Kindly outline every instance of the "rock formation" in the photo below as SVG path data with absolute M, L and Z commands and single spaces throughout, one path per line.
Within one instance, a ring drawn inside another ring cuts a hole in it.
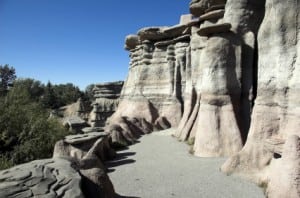
M 91 132 L 98 131 L 102 131 L 108 118 L 116 111 L 119 101 L 120 93 L 123 85 L 123 81 L 119 81 L 115 82 L 112 82 L 95 84 L 93 91 L 93 96 L 94 100 L 92 102 L 79 98 L 76 103 L 62 107 L 57 110 L 52 115 L 60 118 L 64 126 L 70 130 L 77 133 L 81 133 L 86 131 Z
M 127 144 L 132 143 L 142 134 L 157 130 L 164 129 L 177 126 L 182 116 L 184 96 L 187 76 L 190 69 L 190 37 L 191 29 L 186 22 L 172 27 L 154 27 L 144 28 L 138 31 L 137 35 L 129 35 L 126 39 L 125 44 L 125 48 L 130 51 L 130 55 L 131 61 L 128 76 L 121 93 L 121 98 L 119 106 L 116 112 L 110 119 L 109 124 L 106 129 L 112 134 L 112 139 L 113 143 Z M 191 16 L 187 16 L 190 20 L 191 22 Z
M 275 170 L 282 175 L 288 174 L 286 181 L 294 197 L 299 196 L 298 191 L 299 164 L 291 158 L 287 152 L 278 153 L 283 147 L 287 150 L 294 148 L 292 156 L 297 156 L 298 148 L 291 139 L 295 140 L 299 136 L 300 122 L 299 100 L 298 95 L 300 87 L 298 78 L 299 74 L 298 46 L 299 22 L 299 4 L 297 0 L 280 1 L 276 0 L 191 0 L 190 9 L 195 18 L 183 16 L 181 24 L 170 27 L 155 27 L 143 28 L 135 35 L 129 35 L 125 42 L 125 48 L 130 51 L 130 64 L 129 73 L 121 94 L 120 106 L 111 118 L 106 130 L 111 133 L 113 142 L 123 144 L 133 143 L 141 134 L 168 127 L 176 127 L 175 135 L 179 140 L 194 142 L 193 149 L 195 155 L 203 157 L 226 156 L 231 156 L 222 167 L 223 172 L 243 174 L 260 183 L 265 183 L 268 187 L 266 192 L 272 197 L 276 197 L 276 189 L 282 182 L 276 181 Z M 291 161 L 290 166 L 285 166 L 283 160 Z
M 108 134 L 104 133 L 89 133 L 87 134 L 67 136 L 64 140 L 58 141 L 55 147 L 53 159 L 48 159 L 35 161 L 17 166 L 7 170 L 0 171 L 0 197 L 65 197 L 63 198 L 72 197 L 80 198 L 87 197 L 98 197 L 111 198 L 115 197 L 114 189 L 106 173 L 106 169 L 102 162 L 115 156 L 115 153 L 110 147 L 108 139 Z
M 59 111 L 58 113 L 59 115 L 65 117 L 63 118 L 72 117 L 78 117 L 84 120 L 87 120 L 89 115 L 90 110 L 91 112 L 90 102 L 88 101 L 83 101 L 82 98 L 79 98 L 75 103 L 62 107 L 57 110 Z
M 65 139 L 60 141 L 56 143 L 54 150 L 53 158 L 70 158 L 77 163 L 77 168 L 79 172 L 83 179 L 82 187 L 86 197 L 114 197 L 115 195 L 114 189 L 112 184 L 109 178 L 106 173 L 106 169 L 103 163 L 105 160 L 112 159 L 115 155 L 114 150 L 110 147 L 108 134 L 101 132 L 96 132 L 92 133 L 89 133 L 77 135 L 72 135 L 65 137 Z
M 123 81 L 117 81 L 119 82 L 115 82 L 96 84 L 93 90 L 94 99 L 95 99 L 93 103 L 92 104 L 93 108 L 90 114 L 89 121 L 92 127 L 101 127 L 105 126 L 106 120 L 116 111 L 119 101 L 120 93 L 123 86 Z

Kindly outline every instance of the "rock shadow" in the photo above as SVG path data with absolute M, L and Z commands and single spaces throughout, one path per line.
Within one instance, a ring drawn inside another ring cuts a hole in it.
M 116 169 L 112 169 L 112 168 L 128 164 L 134 163 L 136 161 L 132 159 L 129 159 L 127 158 L 136 154 L 135 152 L 123 152 L 121 153 L 117 153 L 115 158 L 113 160 L 107 161 L 106 160 L 105 164 L 108 170 L 108 172 L 112 172 Z
M 123 196 L 118 194 L 117 193 L 115 198 L 140 198 L 142 197 L 129 196 Z

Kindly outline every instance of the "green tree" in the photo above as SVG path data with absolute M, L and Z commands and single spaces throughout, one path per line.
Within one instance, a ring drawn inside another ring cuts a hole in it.
M 95 86 L 95 84 L 91 84 L 89 85 L 85 88 L 84 99 L 90 101 L 91 103 L 94 99 L 94 95 L 93 90 Z
M 6 96 L 0 97 L 0 169 L 7 168 L 10 166 L 30 161 L 35 159 L 48 158 L 52 156 L 54 146 L 55 142 L 67 135 L 68 133 L 61 123 L 54 119 L 49 117 L 49 111 L 43 107 L 41 103 L 37 102 L 33 99 L 29 90 L 23 87 L 20 81 L 18 81 L 15 86 L 11 88 Z
M 23 89 L 27 90 L 28 94 L 30 95 L 30 99 L 31 99 L 36 102 L 39 102 L 44 94 L 45 90 L 45 86 L 39 81 L 33 79 L 27 78 L 23 78 L 25 79 L 16 79 L 13 84 L 14 88 L 14 90 L 23 90 Z
M 72 84 L 72 83 L 69 83 L 65 84 L 61 84 L 53 86 L 53 90 L 55 94 L 56 100 L 56 102 L 59 107 L 63 106 L 76 102 L 83 94 L 78 87 Z
M 7 92 L 9 86 L 12 85 L 13 81 L 16 79 L 15 70 L 12 66 L 11 68 L 8 64 L 3 65 L 5 66 L 0 65 L 0 95 L 5 95 Z
M 45 108 L 50 108 L 52 109 L 57 108 L 60 106 L 57 103 L 57 99 L 54 91 L 53 84 L 52 86 L 51 82 L 48 82 L 46 86 L 45 85 L 44 94 L 42 97 L 42 103 Z

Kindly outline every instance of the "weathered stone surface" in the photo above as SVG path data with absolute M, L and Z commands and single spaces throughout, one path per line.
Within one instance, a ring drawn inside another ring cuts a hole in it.
M 190 3 L 190 10 L 191 14 L 192 14 L 197 17 L 201 16 L 205 11 L 211 7 L 218 5 L 224 5 L 226 2 L 226 0 L 192 0 Z
M 125 40 L 125 49 L 128 50 L 134 49 L 136 46 L 140 44 L 140 41 L 138 36 L 136 35 L 128 35 Z
M 199 21 L 211 20 L 216 19 L 222 18 L 224 16 L 225 10 L 223 9 L 218 9 L 220 10 L 215 10 L 208 12 L 204 14 L 199 17 Z
M 89 133 L 73 135 L 70 135 L 65 137 L 64 142 L 65 142 L 72 145 L 80 144 L 91 140 L 99 139 L 99 138 L 108 136 L 108 134 L 104 132 L 91 132 Z
M 107 120 L 115 111 L 119 103 L 119 99 L 120 95 L 123 85 L 123 81 L 116 81 L 118 82 L 114 82 L 106 83 L 96 84 L 93 90 L 95 100 L 93 104 L 92 103 L 93 108 L 89 116 L 89 122 L 92 127 L 104 127 Z
M 209 36 L 210 34 L 219 33 L 224 33 L 229 32 L 231 28 L 231 24 L 229 23 L 224 23 L 222 24 L 211 25 L 209 26 L 203 27 L 198 30 L 198 34 L 201 36 Z
M 81 175 L 83 179 L 82 184 L 82 188 L 85 193 L 85 196 L 90 197 L 106 197 L 111 198 L 115 197 L 115 194 L 113 186 L 109 178 L 106 173 L 106 169 L 103 163 L 105 160 L 110 159 L 115 156 L 115 152 L 110 147 L 108 134 L 96 132 L 94 133 L 68 136 L 63 140 L 56 143 L 53 156 L 54 159 L 59 158 L 70 158 L 76 162 L 77 168 Z
M 79 160 L 83 159 L 89 152 L 97 152 L 97 156 L 100 157 L 100 160 L 104 161 L 113 157 L 114 156 L 114 152 L 110 147 L 108 134 L 104 132 L 91 132 L 93 133 L 89 133 L 74 135 L 66 136 L 64 140 L 58 141 L 55 146 L 54 151 L 53 157 L 55 158 L 64 157 L 70 157 L 75 158 Z
M 80 132 L 81 130 L 82 129 L 88 126 L 88 125 L 85 120 L 84 121 L 81 117 L 77 116 L 72 116 L 70 117 L 65 117 L 63 121 L 63 125 L 71 131 L 73 131 Z
M 268 175 L 267 182 L 268 180 L 267 186 L 266 193 L 268 197 L 277 198 L 285 197 L 288 198 L 293 198 L 300 197 L 300 182 L 299 178 L 300 174 L 300 140 L 299 136 L 295 135 L 290 135 L 287 139 L 284 145 L 282 155 L 278 155 L 273 158 Z
M 46 160 L 40 160 L 34 161 L 29 163 L 16 166 L 10 169 L 5 170 L 0 172 L 0 197 L 10 198 L 15 197 L 22 197 L 26 198 L 33 197 L 62 197 L 66 198 L 72 197 L 81 198 L 85 197 L 82 188 L 82 179 L 77 170 L 72 167 L 76 166 L 71 162 L 67 160 L 63 159 L 48 159 Z
M 96 84 L 93 90 L 94 96 L 94 97 L 97 103 L 97 99 L 105 98 L 110 99 L 117 99 L 120 97 L 120 93 L 122 89 L 124 81 L 117 81 L 116 82 L 100 83 Z
M 298 51 L 299 47 L 298 36 L 299 38 L 299 11 L 300 9 L 298 1 L 286 1 L 266 0 L 265 6 L 254 2 L 252 6 L 265 10 L 264 18 L 259 30 L 257 41 L 258 45 L 258 58 L 257 93 L 251 119 L 251 125 L 246 144 L 240 152 L 232 157 L 223 165 L 222 170 L 228 173 L 234 173 L 245 174 L 257 180 L 264 180 L 268 175 L 268 169 L 273 169 L 275 174 L 276 170 L 281 176 L 285 175 L 299 175 L 298 168 L 294 168 L 295 173 L 281 170 L 280 166 L 272 167 L 278 163 L 272 163 L 279 160 L 273 158 L 273 152 L 265 149 L 264 144 L 265 141 L 274 137 L 279 137 L 285 141 L 289 136 L 294 135 L 299 136 L 300 122 L 300 103 L 299 96 L 300 85 L 299 76 L 300 72 Z M 286 183 L 281 186 L 291 185 L 285 189 L 293 189 L 293 178 L 285 179 Z M 271 179 L 271 183 L 276 183 L 275 179 Z M 269 197 L 278 197 L 271 193 Z M 284 150 L 281 157 L 284 158 Z M 287 146 L 290 143 L 286 142 Z M 288 196 L 288 193 L 283 196 Z
M 254 77 L 254 66 L 255 34 L 257 33 L 263 14 L 260 10 L 256 10 L 252 2 L 244 3 L 247 1 L 227 1 L 224 17 L 222 19 L 212 20 L 208 17 L 209 21 L 205 20 L 198 26 L 196 25 L 192 27 L 191 45 L 191 58 L 192 68 L 186 84 L 186 91 L 184 94 L 184 113 L 175 136 L 182 140 L 188 140 L 195 143 L 193 149 L 195 155 L 204 157 L 223 156 L 229 156 L 239 151 L 242 147 L 245 141 L 250 123 L 251 106 L 254 96 L 252 92 L 255 85 L 253 81 Z M 204 8 L 209 11 L 211 6 L 218 5 L 205 1 L 197 1 L 204 6 L 200 9 L 202 17 Z M 222 27 L 222 24 L 226 24 L 226 31 L 213 30 L 211 27 Z M 199 30 L 209 30 L 204 34 L 198 35 Z
M 70 117 L 79 117 L 84 120 L 88 119 L 89 113 L 91 110 L 90 103 L 87 101 L 83 101 L 82 98 L 79 98 L 75 103 L 59 108 L 58 111 L 59 116 L 61 116 L 65 118 Z
M 134 49 L 130 50 L 130 56 L 131 60 L 130 64 L 129 73 L 121 94 L 121 100 L 116 112 L 109 120 L 106 130 L 112 134 L 112 142 L 116 145 L 124 145 L 134 143 L 138 137 L 142 134 L 148 133 L 154 130 L 176 126 L 180 120 L 182 112 L 183 93 L 185 88 L 186 74 L 187 68 L 190 67 L 189 59 L 189 47 L 191 28 L 186 25 L 177 25 L 170 27 L 156 27 L 144 28 L 137 33 L 142 42 Z

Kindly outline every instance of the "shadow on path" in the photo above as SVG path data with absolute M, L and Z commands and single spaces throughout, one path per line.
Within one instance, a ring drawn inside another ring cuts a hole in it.
M 119 195 L 117 194 L 115 198 L 140 198 L 142 197 L 129 196 L 125 196 Z
M 131 159 L 129 159 L 127 158 L 136 154 L 135 152 L 119 152 L 113 160 L 107 161 L 106 160 L 105 164 L 108 170 L 108 172 L 111 172 L 115 171 L 114 167 L 122 166 L 123 165 L 130 164 L 135 162 L 135 160 Z

